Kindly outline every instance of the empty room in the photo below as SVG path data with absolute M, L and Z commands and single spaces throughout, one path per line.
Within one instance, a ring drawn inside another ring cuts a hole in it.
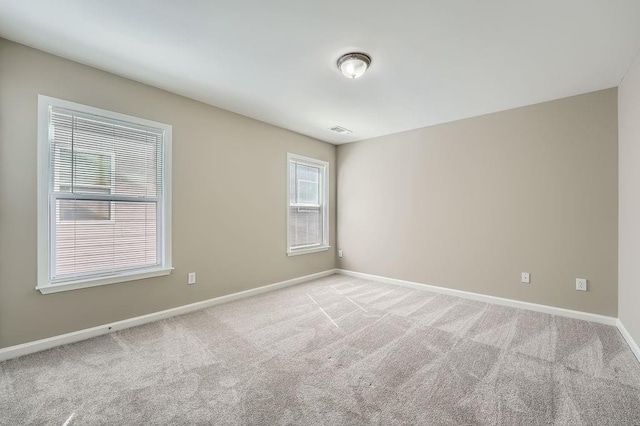
M 640 425 L 640 2 L 636 0 L 336 1 L 0 0 L 0 425 Z

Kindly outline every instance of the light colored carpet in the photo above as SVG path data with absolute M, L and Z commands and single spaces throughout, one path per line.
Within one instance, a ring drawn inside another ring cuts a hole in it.
M 244 424 L 259 425 L 310 424 L 537 425 L 640 425 L 640 365 L 614 327 L 488 304 L 336 275 L 301 285 L 0 363 L 0 422 L 5 425 L 36 424 L 67 425 L 127 425 Z

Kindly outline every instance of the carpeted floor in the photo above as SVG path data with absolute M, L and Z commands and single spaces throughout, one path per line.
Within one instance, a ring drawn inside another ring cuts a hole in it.
M 534 425 L 640 425 L 640 365 L 615 327 L 483 303 L 336 275 L 301 285 L 0 363 L 0 423 L 4 425 L 38 424 L 49 425 L 128 425 L 241 424 L 260 425 L 309 424 Z

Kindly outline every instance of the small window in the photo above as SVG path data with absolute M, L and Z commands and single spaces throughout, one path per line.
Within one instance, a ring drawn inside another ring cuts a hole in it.
M 71 193 L 88 193 L 111 194 L 115 183 L 115 157 L 113 153 L 99 152 L 92 150 L 76 148 L 74 156 L 69 148 L 58 148 L 55 154 L 54 163 L 67 165 L 57 168 L 54 180 L 57 191 Z M 60 200 L 60 221 L 89 220 L 99 220 L 108 221 L 112 220 L 112 203 L 108 201 Z M 74 163 L 71 165 L 72 157 Z M 74 179 L 70 178 L 74 174 Z
M 294 255 L 320 251 L 328 249 L 328 163 L 323 161 L 304 157 L 293 154 L 288 154 L 288 200 L 287 204 L 288 214 L 288 240 L 287 255 Z
M 171 272 L 170 180 L 171 126 L 52 98 L 39 96 L 38 189 L 38 290 L 47 293 L 163 275 Z

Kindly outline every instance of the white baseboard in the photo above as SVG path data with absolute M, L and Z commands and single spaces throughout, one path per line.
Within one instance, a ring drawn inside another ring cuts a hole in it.
M 338 269 L 337 273 L 348 276 L 356 277 L 391 284 L 398 285 L 415 289 L 424 290 L 474 300 L 544 313 L 589 321 L 614 326 L 616 326 L 617 318 L 601 315 L 538 304 L 475 293 L 403 280 L 362 273 L 346 270 Z
M 338 273 L 343 275 L 355 277 L 422 290 L 445 294 L 485 302 L 551 314 L 616 326 L 629 345 L 636 357 L 640 360 L 640 348 L 619 319 L 612 317 L 544 305 L 486 295 L 386 277 L 340 269 L 331 269 L 325 271 L 243 291 L 153 313 L 48 338 L 0 349 L 0 361 L 5 360 L 110 333 L 116 331 L 175 316 L 253 296 L 291 286 L 308 281 Z
M 638 345 L 624 326 L 622 322 L 618 318 L 616 325 L 618 329 L 630 347 L 639 362 L 640 360 L 640 348 Z
M 0 361 L 5 360 L 67 344 L 72 343 L 124 329 L 206 308 L 272 291 L 334 274 L 338 271 L 331 269 L 325 271 L 251 289 L 190 304 L 127 319 L 107 324 L 35 341 L 8 347 L 0 349 Z

